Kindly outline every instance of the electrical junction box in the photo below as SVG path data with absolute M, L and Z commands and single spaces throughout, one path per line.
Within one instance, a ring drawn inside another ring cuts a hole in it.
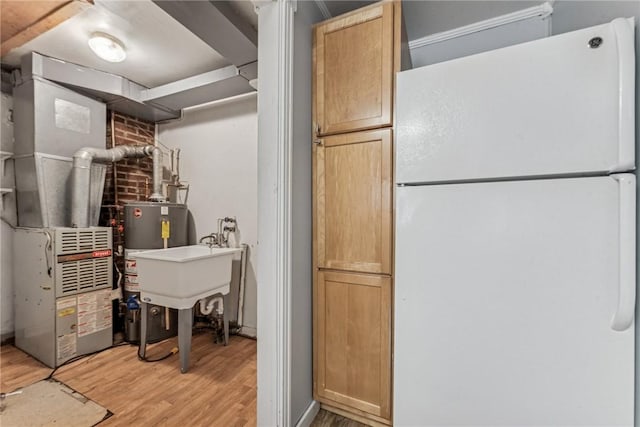
M 109 227 L 69 228 L 17 228 L 14 235 L 14 277 L 15 343 L 17 347 L 49 366 L 54 368 L 75 357 L 103 349 L 112 345 L 112 300 L 111 293 L 113 280 L 112 233 Z

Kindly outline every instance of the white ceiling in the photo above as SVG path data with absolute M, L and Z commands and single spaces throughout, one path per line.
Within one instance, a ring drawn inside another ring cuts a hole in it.
M 32 51 L 71 62 L 120 75 L 148 87 L 154 87 L 223 67 L 231 64 L 213 49 L 171 17 L 150 0 L 94 0 L 95 5 L 2 57 L 2 65 L 19 66 L 21 55 Z M 437 1 L 403 0 L 403 13 L 409 40 L 470 23 L 484 16 L 489 17 L 538 4 L 543 0 L 503 1 L 475 0 L 471 1 Z M 123 63 L 109 63 L 95 56 L 88 46 L 87 41 L 92 32 L 101 31 L 111 34 L 124 42 L 128 56 Z M 374 2 L 371 0 L 316 0 L 324 4 L 331 15 L 336 16 Z M 248 0 L 232 0 L 228 3 L 238 15 L 257 29 L 258 18 L 254 11 L 253 2 Z
M 250 23 L 253 28 L 257 31 L 258 29 L 258 16 L 255 10 L 253 2 L 250 0 L 232 0 L 229 4 L 234 11 L 241 17 L 246 21 Z
M 24 45 L 9 52 L 2 60 L 3 65 L 19 66 L 21 55 L 34 51 L 45 55 L 123 76 L 147 87 L 153 87 L 171 82 L 226 66 L 230 63 L 214 50 L 149 0 L 95 0 L 94 6 L 34 39 Z M 87 41 L 92 32 L 101 31 L 113 35 L 125 44 L 127 52 L 127 59 L 120 63 L 109 63 L 97 57 L 89 48 Z M 238 10 L 246 13 L 246 8 Z

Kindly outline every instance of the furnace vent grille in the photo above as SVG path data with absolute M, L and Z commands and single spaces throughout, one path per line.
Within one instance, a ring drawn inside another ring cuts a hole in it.
M 101 229 L 91 230 L 83 229 L 82 231 L 78 231 L 70 229 L 66 229 L 60 232 L 60 237 L 59 241 L 58 254 L 65 254 L 110 248 L 108 234 L 110 229 Z
M 104 227 L 78 229 L 68 228 L 60 228 L 56 230 L 56 250 L 55 254 L 56 266 L 56 293 L 57 297 L 111 287 L 112 277 L 112 256 L 92 257 L 92 252 L 111 249 L 111 229 Z
M 105 288 L 110 286 L 110 273 L 109 269 L 111 258 L 96 258 L 92 259 L 86 259 L 66 262 L 61 264 L 60 295 L 68 295 L 91 290 Z

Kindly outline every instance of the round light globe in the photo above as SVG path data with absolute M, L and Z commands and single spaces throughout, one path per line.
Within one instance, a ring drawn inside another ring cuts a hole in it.
M 123 43 L 116 38 L 108 34 L 100 32 L 97 32 L 92 34 L 88 42 L 89 46 L 98 57 L 109 62 L 122 62 L 126 57 L 126 52 Z

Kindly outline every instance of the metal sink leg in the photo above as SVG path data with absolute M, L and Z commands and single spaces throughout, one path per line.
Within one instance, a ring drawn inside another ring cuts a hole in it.
M 223 311 L 223 320 L 224 340 L 224 345 L 226 346 L 228 345 L 229 337 L 229 319 L 228 310 L 225 308 Z M 224 307 L 228 307 L 228 306 L 225 301 Z M 225 297 L 224 295 L 223 298 Z
M 178 314 L 178 338 L 180 361 L 180 365 L 181 373 L 186 373 L 189 367 L 189 359 L 191 346 L 193 315 L 193 308 L 187 309 L 179 309 Z
M 146 356 L 147 329 L 148 304 L 145 301 L 141 303 L 140 312 L 141 329 L 140 332 L 140 352 L 139 356 L 144 359 Z

